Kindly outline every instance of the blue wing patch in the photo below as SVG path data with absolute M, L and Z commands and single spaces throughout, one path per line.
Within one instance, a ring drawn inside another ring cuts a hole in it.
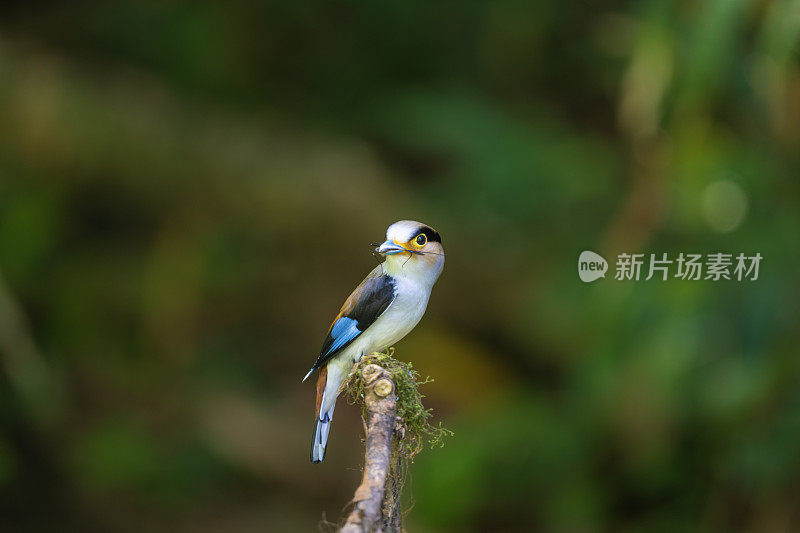
M 395 280 L 389 276 L 381 274 L 380 264 L 353 292 L 342 307 L 339 316 L 332 325 L 326 337 L 319 355 L 316 361 L 309 372 L 303 379 L 307 379 L 315 370 L 323 365 L 346 347 L 363 332 L 367 330 L 387 308 L 394 299 L 395 291 Z
M 347 344 L 363 332 L 357 328 L 358 323 L 357 320 L 347 317 L 341 317 L 333 325 L 330 332 L 333 342 L 325 354 L 325 356 L 330 355 Z

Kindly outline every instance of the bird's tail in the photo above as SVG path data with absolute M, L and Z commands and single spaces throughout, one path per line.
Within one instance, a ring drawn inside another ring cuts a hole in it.
M 327 412 L 325 414 L 323 419 L 318 418 L 315 420 L 313 441 L 311 449 L 311 459 L 312 463 L 318 463 L 324 460 L 329 433 L 331 424 L 331 420 Z
M 320 373 L 317 383 L 316 413 L 311 451 L 311 459 L 312 463 L 318 463 L 324 460 L 336 398 L 327 398 L 332 392 L 326 391 L 327 379 L 327 368 L 323 367 Z M 339 386 L 332 389 L 334 396 Z

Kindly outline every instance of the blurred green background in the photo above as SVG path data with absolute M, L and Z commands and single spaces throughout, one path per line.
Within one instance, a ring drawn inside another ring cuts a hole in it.
M 409 531 L 800 531 L 800 383 L 798 278 L 800 215 L 800 2 L 793 0 L 670 2 L 424 2 L 91 2 L 3 4 L 0 13 L 0 523 L 2 531 L 188 532 L 315 531 L 323 518 L 337 522 L 361 475 L 361 422 L 356 407 L 339 406 L 325 463 L 309 464 L 314 385 L 301 383 L 341 302 L 375 264 L 369 248 L 396 219 L 420 219 L 441 231 L 448 260 L 423 321 L 396 351 L 436 381 L 424 388 L 437 418 L 456 433 L 444 448 L 423 453 L 411 468 Z M 577 255 L 588 248 L 611 260 L 619 253 L 759 252 L 764 256 L 758 281 L 600 281 L 584 285 L 576 275 Z

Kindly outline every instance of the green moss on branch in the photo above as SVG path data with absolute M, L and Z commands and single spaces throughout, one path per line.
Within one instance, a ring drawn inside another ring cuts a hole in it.
M 398 401 L 398 418 L 395 428 L 395 440 L 398 444 L 397 451 L 401 456 L 412 461 L 427 445 L 431 447 L 442 447 L 446 438 L 453 435 L 451 431 L 441 426 L 441 422 L 437 425 L 431 425 L 432 409 L 426 409 L 422 401 L 425 397 L 419 390 L 420 386 L 434 381 L 429 377 L 421 378 L 419 373 L 414 369 L 412 363 L 400 361 L 394 358 L 394 349 L 387 347 L 385 352 L 366 355 L 353 367 L 347 380 L 343 386 L 343 391 L 351 404 L 360 403 L 362 410 L 362 415 L 366 417 L 366 408 L 363 401 L 364 391 L 364 383 L 359 370 L 370 364 L 375 364 L 387 370 L 395 384 Z

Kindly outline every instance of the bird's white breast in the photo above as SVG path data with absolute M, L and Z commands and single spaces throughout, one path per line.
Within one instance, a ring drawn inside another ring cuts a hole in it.
M 394 300 L 380 317 L 361 335 L 354 341 L 348 351 L 353 360 L 358 360 L 364 354 L 379 351 L 399 341 L 411 331 L 421 319 L 426 309 L 430 294 L 431 287 L 427 286 L 406 278 L 396 278 L 397 287 Z

